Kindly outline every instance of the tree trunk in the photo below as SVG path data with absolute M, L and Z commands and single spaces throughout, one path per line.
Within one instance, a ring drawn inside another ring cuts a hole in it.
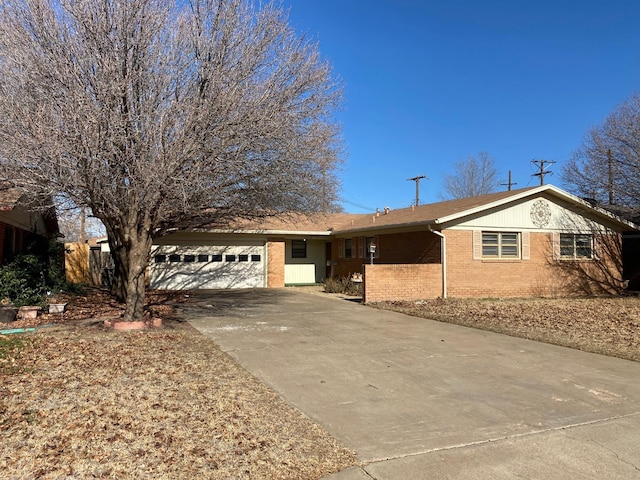
M 137 321 L 142 320 L 144 314 L 145 298 L 145 276 L 151 244 L 150 239 L 141 239 L 129 253 L 129 274 L 126 280 L 126 306 L 123 321 Z
M 111 252 L 114 262 L 114 274 L 111 292 L 119 302 L 125 303 L 125 309 L 123 321 L 136 321 L 143 320 L 145 301 L 146 271 L 150 252 L 152 245 L 152 238 L 149 232 L 148 221 L 137 222 L 134 218 L 126 229 L 120 228 L 115 228 L 103 219 L 107 230 Z

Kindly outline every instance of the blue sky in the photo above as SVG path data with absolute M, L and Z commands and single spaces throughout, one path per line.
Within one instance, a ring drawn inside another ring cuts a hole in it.
M 640 88 L 640 2 L 633 0 L 552 0 L 439 0 L 282 0 L 284 7 L 290 9 L 290 22 L 298 31 L 318 40 L 322 55 L 329 60 L 345 87 L 344 109 L 337 116 L 343 127 L 347 156 L 342 175 L 344 210 L 359 213 L 386 206 L 397 208 L 409 206 L 415 199 L 415 183 L 406 180 L 419 174 L 430 177 L 420 185 L 421 204 L 441 200 L 443 175 L 453 172 L 452 163 L 484 150 L 494 157 L 504 183 L 511 169 L 516 188 L 539 185 L 531 159 L 556 160 L 545 182 L 561 186 L 560 170 L 590 127 L 599 124 L 619 104 Z

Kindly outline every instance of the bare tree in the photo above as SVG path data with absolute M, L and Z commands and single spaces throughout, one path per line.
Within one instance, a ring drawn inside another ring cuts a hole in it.
M 259 9 L 252 0 L 16 0 L 0 5 L 0 174 L 19 187 L 37 192 L 42 199 L 57 197 L 88 209 L 104 224 L 115 260 L 117 297 L 126 302 L 124 321 L 138 320 L 143 315 L 146 268 L 153 239 L 175 228 L 190 228 L 207 223 L 225 225 L 234 218 L 263 216 L 290 210 L 320 210 L 336 199 L 335 169 L 340 155 L 340 133 L 332 115 L 341 100 L 341 90 L 332 77 L 330 66 L 319 57 L 317 45 L 295 34 L 279 6 L 270 3 Z
M 572 192 L 580 196 L 593 199 L 602 205 L 615 206 L 614 209 L 626 209 L 637 215 L 640 210 L 640 95 L 636 94 L 631 97 L 613 111 L 601 125 L 592 128 L 587 133 L 581 145 L 563 167 L 562 178 L 564 182 Z
M 443 184 L 445 192 L 442 198 L 457 199 L 481 195 L 494 192 L 499 186 L 499 180 L 498 173 L 495 166 L 495 159 L 485 152 L 479 152 L 476 156 L 472 155 L 463 160 L 456 161 L 453 166 L 454 172 L 450 174 L 445 175 Z
M 60 233 L 64 235 L 64 242 L 78 242 L 83 243 L 90 238 L 103 237 L 106 235 L 104 227 L 99 220 L 94 217 L 87 216 L 86 209 L 82 208 L 61 208 L 58 205 L 57 212 L 57 217 Z

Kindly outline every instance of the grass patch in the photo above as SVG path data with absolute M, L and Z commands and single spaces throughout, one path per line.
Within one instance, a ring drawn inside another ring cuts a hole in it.
M 0 335 L 0 375 L 8 375 L 18 373 L 20 370 L 18 361 L 21 353 L 25 346 L 26 340 L 19 336 L 14 335 L 8 336 L 4 335 Z

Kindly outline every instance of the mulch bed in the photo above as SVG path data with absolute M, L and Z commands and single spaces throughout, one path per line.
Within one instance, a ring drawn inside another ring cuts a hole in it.
M 215 479 L 242 478 L 315 479 L 354 465 L 356 460 L 355 454 L 341 446 L 325 431 L 285 402 L 274 392 L 244 370 L 210 340 L 197 332 L 175 314 L 174 303 L 188 301 L 184 294 L 156 292 L 149 296 L 149 305 L 164 321 L 164 328 L 132 332 L 118 332 L 104 327 L 103 319 L 117 317 L 123 309 L 105 293 L 97 290 L 72 299 L 64 315 L 41 315 L 35 322 L 24 321 L 11 326 L 29 327 L 56 324 L 29 334 L 0 335 L 0 475 L 4 478 L 72 478 Z

